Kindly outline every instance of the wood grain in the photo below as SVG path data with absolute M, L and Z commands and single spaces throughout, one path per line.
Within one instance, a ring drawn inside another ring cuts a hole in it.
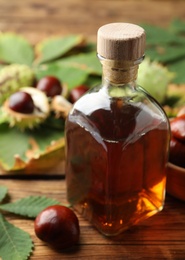
M 128 23 L 110 23 L 112 24 L 105 25 L 99 28 L 98 32 L 97 43 L 97 51 L 99 55 L 107 59 L 116 60 L 121 60 L 130 61 L 136 60 L 140 58 L 144 55 L 145 49 L 145 44 L 146 38 L 144 29 L 137 25 Z
M 81 216 L 77 214 L 80 222 L 81 234 L 79 244 L 71 249 L 60 252 L 57 252 L 50 248 L 36 237 L 34 233 L 33 220 L 28 220 L 11 214 L 5 213 L 5 216 L 8 221 L 28 232 L 31 236 L 35 245 L 35 249 L 30 259 L 33 260 L 40 260 L 45 259 L 49 260 L 64 259 L 108 259 L 111 255 L 111 259 L 165 259 L 184 259 L 185 253 L 185 210 L 184 203 L 169 196 L 167 196 L 166 203 L 163 211 L 145 221 L 139 225 L 134 227 L 115 238 L 106 238 L 93 228 L 93 226 Z M 8 186 L 11 202 L 30 195 L 44 195 L 58 200 L 65 204 L 66 202 L 65 180 L 1 180 L 0 185 Z
M 28 37 L 33 42 L 37 41 L 47 36 L 55 34 L 60 34 L 79 33 L 95 39 L 98 28 L 104 24 L 112 22 L 151 23 L 157 25 L 168 26 L 169 22 L 174 18 L 185 18 L 185 0 L 159 0 L 155 1 L 143 0 L 140 1 L 136 0 L 93 0 L 90 5 L 88 0 L 55 0 L 51 1 L 39 0 L 28 0 L 24 1 L 20 0 L 9 1 L 5 0 L 0 0 L 0 31 L 14 31 L 22 34 Z

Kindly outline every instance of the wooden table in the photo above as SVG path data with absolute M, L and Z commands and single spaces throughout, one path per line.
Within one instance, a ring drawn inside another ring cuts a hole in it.
M 50 1 L 40 0 L 13 0 L 15 1 L 0 0 L 0 31 L 15 31 L 25 35 L 33 42 L 38 41 L 39 39 L 49 35 L 56 34 L 81 33 L 89 37 L 93 37 L 94 39 L 98 28 L 105 23 L 116 22 L 122 22 L 141 23 L 145 22 L 157 25 L 168 26 L 169 22 L 174 18 L 185 18 L 185 4 L 184 0 L 159 0 L 155 1 L 149 0 L 140 0 L 142 1 L 134 0 L 94 0 L 90 2 L 86 0 L 54 0 Z
M 15 225 L 30 233 L 31 236 L 35 244 L 35 249 L 30 259 L 33 260 L 55 260 L 72 258 L 70 259 L 95 259 L 100 260 L 112 259 L 119 260 L 127 259 L 131 260 L 136 259 L 154 259 L 158 260 L 169 259 L 184 259 L 185 255 L 185 203 L 168 196 L 167 195 L 165 207 L 163 211 L 145 221 L 138 226 L 136 226 L 122 234 L 121 236 L 111 239 L 104 237 L 94 229 L 90 223 L 78 215 L 80 224 L 81 233 L 79 245 L 75 246 L 73 250 L 69 250 L 58 253 L 51 249 L 34 235 L 33 220 L 26 220 L 10 214 L 5 215 L 6 219 Z M 55 180 L 56 179 L 39 180 L 24 180 L 2 179 L 0 183 L 8 187 L 10 196 L 12 201 L 30 195 L 44 195 L 48 197 L 54 198 L 62 202 L 66 203 L 65 192 L 65 179 Z
M 171 19 L 178 17 L 179 18 L 185 19 L 185 1 L 181 0 L 171 1 L 164 0 L 160 1 L 134 0 L 127 1 L 121 0 L 108 1 L 104 0 L 95 0 L 91 2 L 83 0 L 55 0 L 51 1 L 39 0 L 16 0 L 12 1 L 0 0 L 0 31 L 12 31 L 23 34 L 33 43 L 34 43 L 47 36 L 55 34 L 81 33 L 90 38 L 95 39 L 97 30 L 102 25 L 106 23 L 122 21 L 136 23 L 146 22 L 158 25 L 167 26 Z M 91 224 L 78 215 L 80 221 L 81 235 L 79 245 L 72 250 L 69 250 L 59 253 L 51 249 L 38 239 L 36 238 L 33 228 L 33 220 L 28 220 L 22 219 L 11 214 L 6 214 L 5 217 L 12 223 L 30 233 L 35 245 L 35 249 L 30 259 L 44 260 L 71 259 L 143 259 L 185 259 L 185 203 L 167 195 L 164 210 L 141 224 L 127 231 L 120 236 L 113 239 L 105 238 L 94 229 Z M 66 199 L 65 186 L 65 178 L 61 169 L 61 175 L 51 175 L 47 178 L 44 174 L 41 178 L 32 177 L 28 179 L 24 178 L 16 178 L 5 176 L 0 176 L 0 185 L 4 185 L 8 187 L 11 200 L 14 201 L 27 195 L 45 195 L 59 200 L 64 203 Z

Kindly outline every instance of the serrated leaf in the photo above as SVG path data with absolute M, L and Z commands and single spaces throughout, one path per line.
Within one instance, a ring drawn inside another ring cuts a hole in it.
M 184 71 L 185 59 L 185 51 L 184 47 L 185 43 L 185 38 L 183 34 L 185 30 L 184 29 L 184 22 L 177 19 L 173 21 L 170 27 L 166 29 L 151 25 L 143 25 L 146 31 L 147 41 L 146 56 L 150 57 L 150 59 L 160 62 L 168 67 L 170 71 L 175 73 L 175 76 L 172 82 L 177 83 L 184 83 L 185 81 Z
M 0 186 L 0 202 L 2 202 L 5 197 L 6 197 L 8 189 L 6 189 L 8 188 L 4 186 Z
M 14 63 L 31 65 L 34 59 L 34 52 L 32 47 L 28 41 L 26 39 L 19 35 L 11 33 L 1 33 L 0 36 L 0 60 L 6 63 Z
M 159 27 L 157 26 L 145 24 L 142 24 L 142 27 L 145 29 L 146 33 L 146 39 L 147 45 L 156 45 L 158 46 L 162 44 L 164 45 L 167 44 L 185 44 L 185 39 L 164 28 Z
M 62 82 L 66 84 L 69 90 L 76 86 L 83 84 L 86 80 L 88 76 L 88 72 L 80 69 L 79 68 L 75 68 L 71 66 L 72 67 L 64 65 L 66 64 L 50 63 L 52 64 L 44 65 L 36 70 L 36 75 L 38 79 L 39 79 L 47 75 L 51 75 L 56 77 L 60 79 Z
M 60 202 L 54 199 L 49 198 L 42 196 L 29 196 L 12 203 L 8 203 L 6 204 L 0 205 L 0 209 L 13 213 L 23 216 L 27 217 L 34 218 L 43 210 L 47 207 L 50 206 L 58 204 L 62 204 Z
M 40 43 L 36 46 L 36 51 L 39 56 L 39 57 L 36 62 L 38 63 L 42 63 L 50 61 L 60 57 L 67 53 L 70 50 L 76 46 L 80 45 L 84 40 L 84 38 L 80 35 L 68 35 L 70 36 L 63 37 L 59 37 L 49 38 L 46 40 Z
M 36 68 L 35 72 L 37 77 L 39 79 L 47 75 L 52 75 L 58 77 L 62 82 L 66 83 L 70 91 L 73 87 L 75 87 L 84 83 L 88 78 L 90 74 L 94 75 L 101 76 L 102 72 L 101 64 L 100 63 L 97 57 L 95 52 L 89 52 L 91 53 L 86 53 L 70 56 L 48 64 L 45 64 Z
M 33 247 L 33 243 L 28 233 L 16 227 L 4 219 L 4 218 L 0 213 L 0 235 L 1 233 L 0 240 L 0 257 L 4 260 L 27 260 L 30 255 L 32 251 Z
M 180 58 L 185 57 L 185 50 L 184 46 L 170 46 L 166 45 L 164 46 L 160 45 L 162 46 L 156 46 L 152 48 L 148 48 L 146 51 L 146 56 L 150 57 L 151 60 L 154 60 L 160 62 L 164 64 L 175 61 Z
M 60 60 L 56 62 L 58 64 L 67 66 L 73 68 L 77 68 L 87 72 L 90 74 L 101 75 L 102 73 L 102 68 L 100 63 L 97 57 L 96 52 L 92 52 L 88 53 L 84 53 L 72 56 L 67 57 Z
M 43 126 L 33 131 L 28 131 L 22 132 L 15 128 L 11 128 L 6 124 L 2 124 L 0 127 L 0 163 L 5 170 L 11 170 L 14 168 L 15 160 L 15 155 L 19 155 L 19 157 L 22 161 L 20 163 L 17 167 L 24 168 L 31 158 L 26 156 L 26 154 L 31 147 L 31 141 L 29 140 L 34 140 L 39 148 L 35 152 L 35 156 L 40 157 L 38 156 L 47 152 L 49 146 L 51 145 L 52 141 L 56 141 L 61 139 L 64 134 L 62 130 L 49 127 L 49 125 L 47 128 Z

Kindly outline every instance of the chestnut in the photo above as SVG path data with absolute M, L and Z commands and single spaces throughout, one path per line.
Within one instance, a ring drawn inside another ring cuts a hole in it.
M 70 247 L 74 245 L 78 242 L 80 233 L 79 222 L 77 217 L 73 211 L 69 208 L 65 206 L 59 205 L 54 205 L 48 207 L 41 212 L 40 213 L 36 218 L 34 224 L 35 234 L 36 234 L 38 238 L 52 246 L 54 248 L 59 249 L 57 250 L 62 249 Z
M 62 85 L 58 78 L 57 78 L 53 76 L 46 76 L 42 78 L 41 78 L 36 85 L 36 89 L 37 88 L 42 91 L 46 93 L 45 94 L 49 97 L 53 97 L 57 95 L 60 95 L 62 92 Z
M 171 131 L 174 137 L 181 141 L 185 141 L 185 114 L 183 114 L 183 115 L 175 117 L 175 118 L 170 121 Z
M 69 101 L 72 103 L 75 103 L 82 95 L 86 93 L 89 89 L 86 85 L 82 85 L 78 86 L 74 88 L 70 91 L 69 97 Z
M 185 141 L 184 143 L 180 141 L 174 137 L 172 136 L 170 143 L 170 148 L 169 161 L 174 164 L 178 166 L 183 167 L 185 168 Z
M 9 103 L 8 105 L 10 109 L 16 112 L 25 114 L 29 114 L 33 113 L 34 109 L 34 103 L 32 98 L 30 94 L 22 91 L 18 91 L 11 95 L 9 99 Z

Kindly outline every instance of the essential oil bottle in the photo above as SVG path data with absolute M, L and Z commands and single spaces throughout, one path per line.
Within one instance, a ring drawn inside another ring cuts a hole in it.
M 169 122 L 162 108 L 142 87 L 138 86 L 136 82 L 138 67 L 143 60 L 145 48 L 145 34 L 144 29 L 136 25 L 125 23 L 113 23 L 102 26 L 98 31 L 97 48 L 98 57 L 102 65 L 102 83 L 98 86 L 93 88 L 77 101 L 67 119 L 65 131 L 66 135 L 66 167 L 67 197 L 70 203 L 96 226 L 101 233 L 108 236 L 118 235 L 126 229 L 162 210 L 164 204 L 165 194 L 166 174 L 165 170 L 168 157 L 169 133 Z

